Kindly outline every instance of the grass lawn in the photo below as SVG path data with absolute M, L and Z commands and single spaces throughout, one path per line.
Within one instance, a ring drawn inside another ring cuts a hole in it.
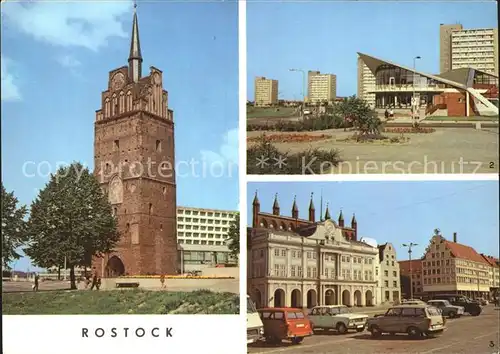
M 482 116 L 460 117 L 438 116 L 431 116 L 424 119 L 427 121 L 498 121 L 500 117 L 496 116 Z
M 287 117 L 292 116 L 296 108 L 291 107 L 247 107 L 247 118 L 251 118 L 272 117 Z
M 204 290 L 188 292 L 148 291 L 132 289 L 128 290 L 94 291 L 56 291 L 17 293 L 2 293 L 3 315 L 38 315 L 49 314 L 53 315 L 106 314 L 239 314 L 239 296 L 231 293 L 218 293 Z

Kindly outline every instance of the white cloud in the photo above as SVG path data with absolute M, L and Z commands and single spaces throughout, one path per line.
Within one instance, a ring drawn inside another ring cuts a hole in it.
M 201 150 L 202 159 L 210 163 L 221 163 L 226 164 L 230 163 L 234 165 L 238 165 L 239 158 L 238 151 L 239 144 L 238 143 L 239 139 L 239 135 L 238 128 L 230 130 L 224 134 L 222 143 L 218 151 L 206 150 Z
M 11 27 L 31 36 L 37 40 L 45 42 L 49 44 L 66 47 L 82 47 L 96 51 L 101 47 L 106 46 L 110 37 L 128 37 L 120 21 L 120 17 L 131 10 L 132 1 L 94 2 L 61 2 L 39 1 L 41 2 L 25 3 L 15 2 L 2 4 L 2 12 L 6 25 L 5 30 Z
M 14 76 L 9 70 L 12 65 L 12 61 L 9 58 L 2 56 L 1 59 L 1 101 L 17 101 L 21 100 L 21 95 L 19 89 L 15 83 L 16 80 Z
M 68 68 L 75 68 L 80 66 L 81 64 L 81 62 L 77 59 L 71 55 L 68 54 L 57 57 L 56 59 L 61 66 Z

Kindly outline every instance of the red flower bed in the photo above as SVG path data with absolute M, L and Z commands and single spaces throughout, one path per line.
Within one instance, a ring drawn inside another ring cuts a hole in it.
M 270 134 L 264 136 L 264 139 L 269 142 L 274 143 L 278 142 L 280 143 L 303 142 L 310 142 L 328 139 L 332 136 L 324 134 L 319 135 L 299 134 Z M 262 136 L 258 136 L 260 137 L 255 137 L 247 138 L 247 142 L 254 142 L 262 140 Z
M 384 132 L 389 133 L 401 133 L 399 134 L 408 133 L 421 133 L 425 134 L 435 132 L 435 128 L 421 127 L 390 127 L 384 129 Z

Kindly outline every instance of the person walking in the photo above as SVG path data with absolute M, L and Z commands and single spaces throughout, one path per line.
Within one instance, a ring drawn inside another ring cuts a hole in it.
M 162 273 L 160 277 L 161 287 L 162 289 L 165 288 L 165 275 L 163 274 Z
M 39 289 L 39 276 L 36 272 L 34 275 L 34 284 L 33 291 L 37 292 Z
M 389 111 L 386 109 L 384 113 L 384 114 L 386 121 L 389 117 Z
M 90 290 L 94 290 L 92 289 L 97 288 L 97 284 L 98 278 L 97 273 L 95 270 L 92 278 L 92 282 Z

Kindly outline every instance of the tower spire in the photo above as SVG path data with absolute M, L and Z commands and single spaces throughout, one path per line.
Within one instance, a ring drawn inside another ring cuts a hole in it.
M 129 78 L 134 82 L 138 82 L 142 75 L 142 62 L 143 62 L 140 45 L 139 32 L 138 20 L 137 15 L 137 2 L 138 1 L 134 0 L 134 11 L 132 31 L 130 50 L 128 61 L 129 65 Z

